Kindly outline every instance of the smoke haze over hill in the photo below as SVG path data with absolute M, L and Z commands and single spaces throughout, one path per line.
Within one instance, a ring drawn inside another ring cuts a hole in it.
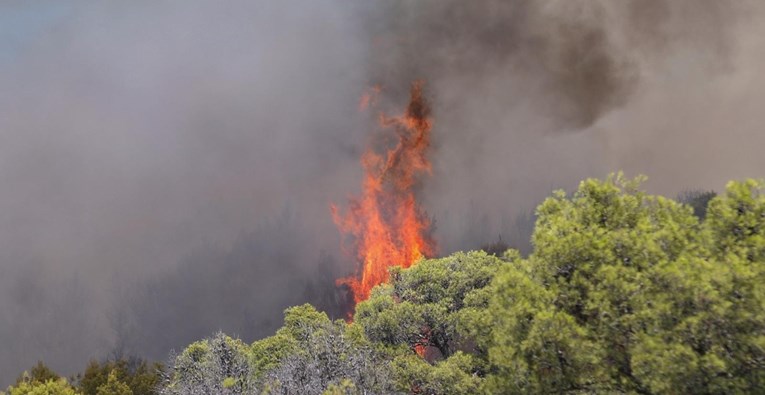
M 40 358 L 65 375 L 118 348 L 155 359 L 219 329 L 251 341 L 278 328 L 284 307 L 308 301 L 330 308 L 337 303 L 333 279 L 352 272 L 351 258 L 343 255 L 328 206 L 359 192 L 361 172 L 359 161 L 375 116 L 357 111 L 359 97 L 371 85 L 381 85 L 380 108 L 394 113 L 403 110 L 411 80 L 423 78 L 433 110 L 433 173 L 421 189 L 421 204 L 436 221 L 435 237 L 442 253 L 477 247 L 500 237 L 518 247 L 525 246 L 529 212 L 555 188 L 571 189 L 580 179 L 622 169 L 629 175 L 647 174 L 649 191 L 673 195 L 687 188 L 720 189 L 727 179 L 764 176 L 765 76 L 764 6 L 754 1 L 493 1 L 473 2 L 428 0 L 416 2 L 398 1 L 353 5 L 343 1 L 171 3 L 7 2 L 0 6 L 0 331 L 0 389 Z

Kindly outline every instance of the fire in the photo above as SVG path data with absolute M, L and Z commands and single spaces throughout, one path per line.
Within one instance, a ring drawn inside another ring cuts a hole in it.
M 352 290 L 355 304 L 367 299 L 372 288 L 388 279 L 388 269 L 392 266 L 410 267 L 423 257 L 433 256 L 436 246 L 429 234 L 431 224 L 418 205 L 415 194 L 415 187 L 422 176 L 431 173 L 431 165 L 426 155 L 430 144 L 430 133 L 432 126 L 429 107 L 423 95 L 421 82 L 415 82 L 411 87 L 410 101 L 403 115 L 395 117 L 380 115 L 380 124 L 383 131 L 394 130 L 395 136 L 387 133 L 379 135 L 380 141 L 373 142 L 361 158 L 364 174 L 361 197 L 350 199 L 346 212 L 342 215 L 336 206 L 332 206 L 333 219 L 341 232 L 352 236 L 356 256 L 360 265 L 355 275 L 337 280 L 338 284 L 346 284 Z M 375 102 L 373 95 L 379 93 L 379 87 L 375 87 L 370 94 L 364 96 L 361 101 L 362 108 Z M 381 145 L 386 147 L 375 149 Z

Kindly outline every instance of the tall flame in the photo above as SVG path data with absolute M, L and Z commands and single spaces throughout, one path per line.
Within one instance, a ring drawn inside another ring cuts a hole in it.
M 355 304 L 367 299 L 372 288 L 388 279 L 388 269 L 392 266 L 410 267 L 423 257 L 432 256 L 435 251 L 435 243 L 429 235 L 431 223 L 418 206 L 414 189 L 421 176 L 431 173 L 431 165 L 426 156 L 430 143 L 430 133 L 432 126 L 429 107 L 423 95 L 421 82 L 414 82 L 411 89 L 409 105 L 403 115 L 395 117 L 380 115 L 380 124 L 384 130 L 395 130 L 395 139 L 388 134 L 380 135 L 387 148 L 376 150 L 373 143 L 362 156 L 361 161 L 364 171 L 364 177 L 361 197 L 350 199 L 347 211 L 342 215 L 336 206 L 331 206 L 334 221 L 342 233 L 351 235 L 354 241 L 354 249 L 360 266 L 354 276 L 339 279 L 337 284 L 346 284 L 352 290 Z M 360 103 L 362 108 L 375 101 L 373 96 L 365 95 Z M 376 86 L 372 94 L 380 91 Z

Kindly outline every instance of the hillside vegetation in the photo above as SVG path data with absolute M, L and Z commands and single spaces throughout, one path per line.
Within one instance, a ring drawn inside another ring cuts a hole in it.
M 753 393 L 765 388 L 765 258 L 765 197 L 761 181 L 730 182 L 724 194 L 710 199 L 705 210 L 640 191 L 639 181 L 613 176 L 603 181 L 588 178 L 572 196 L 559 191 L 538 206 L 532 253 L 525 259 L 513 249 L 498 256 L 481 251 L 461 252 L 443 258 L 423 260 L 407 270 L 393 269 L 388 283 L 375 288 L 369 299 L 357 305 L 352 322 L 334 321 L 308 304 L 286 309 L 284 325 L 273 336 L 248 344 L 220 333 L 192 344 L 172 358 L 158 392 L 164 394 L 401 394 L 651 393 Z M 83 390 L 54 377 L 38 380 L 26 378 L 9 390 L 10 395 L 45 393 L 76 394 Z M 132 393 L 112 373 L 102 385 Z M 61 388 L 44 392 L 37 388 Z

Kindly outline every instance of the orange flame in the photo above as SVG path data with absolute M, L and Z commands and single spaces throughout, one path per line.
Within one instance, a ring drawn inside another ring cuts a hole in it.
M 338 279 L 337 284 L 347 284 L 352 291 L 355 303 L 366 300 L 374 286 L 387 281 L 389 266 L 410 267 L 423 257 L 432 256 L 435 251 L 435 244 L 429 235 L 431 223 L 418 206 L 414 190 L 421 176 L 431 172 L 431 166 L 426 155 L 429 147 L 432 124 L 430 109 L 423 96 L 421 82 L 416 82 L 412 85 L 409 105 L 403 115 L 396 117 L 380 116 L 380 123 L 383 129 L 394 129 L 397 137 L 380 153 L 371 146 L 363 155 L 361 161 L 365 173 L 361 197 L 350 199 L 347 212 L 342 216 L 337 207 L 332 205 L 333 219 L 341 232 L 353 236 L 355 252 L 361 266 L 354 276 Z M 362 98 L 362 108 L 374 100 L 369 95 Z M 378 92 L 380 88 L 375 88 L 374 93 Z

